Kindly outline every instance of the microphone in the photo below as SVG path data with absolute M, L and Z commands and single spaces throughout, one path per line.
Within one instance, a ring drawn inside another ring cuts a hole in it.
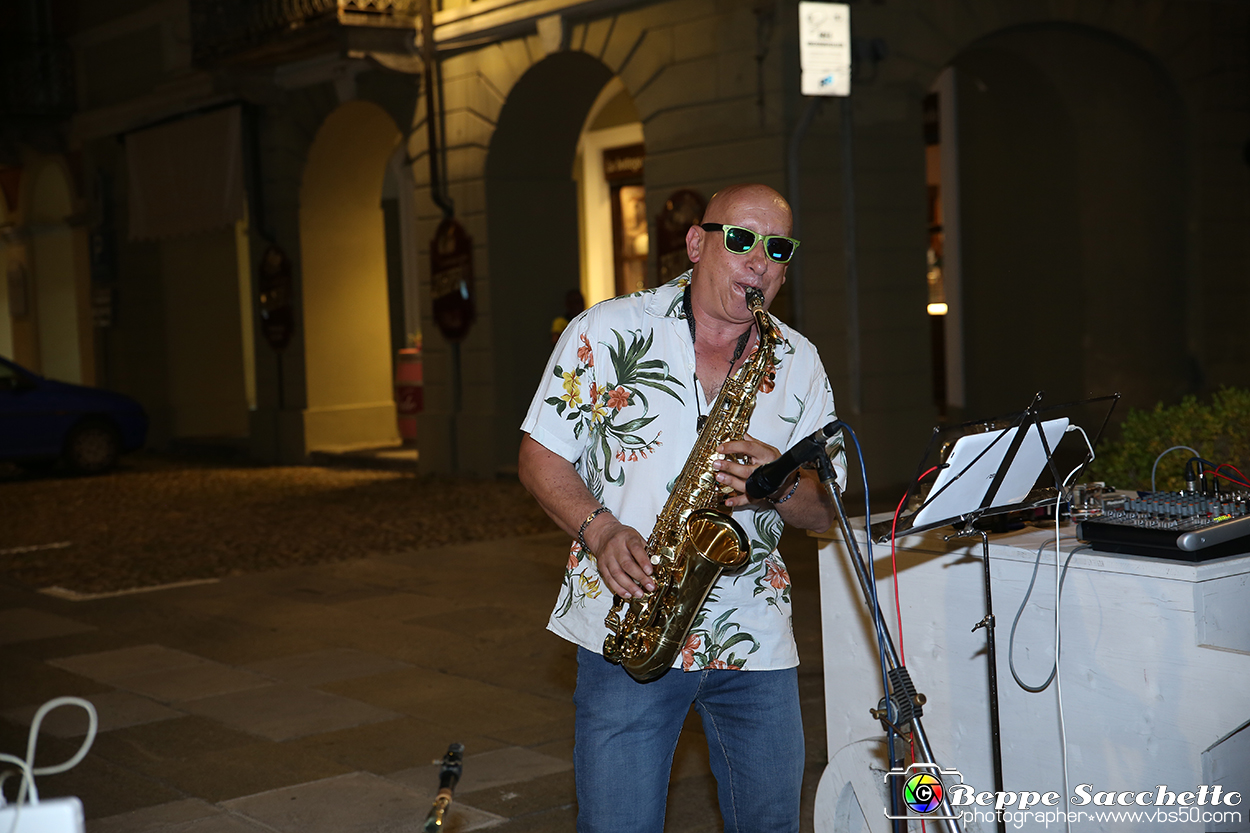
M 828 438 L 838 432 L 841 426 L 841 420 L 835 420 L 807 437 L 800 440 L 776 460 L 757 468 L 746 482 L 746 494 L 754 499 L 763 498 L 778 491 L 792 473 L 824 452 Z

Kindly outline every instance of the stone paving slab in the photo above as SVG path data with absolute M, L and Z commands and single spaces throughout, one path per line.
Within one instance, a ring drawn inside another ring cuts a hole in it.
M 95 630 L 94 626 L 65 617 L 25 607 L 0 610 L 0 645 L 21 642 L 37 640 Z
M 549 742 L 553 739 L 571 741 L 573 736 L 573 718 L 570 712 L 562 712 L 560 716 L 500 729 L 491 736 L 511 745 L 531 748 Z
M 182 713 L 152 700 L 129 692 L 117 690 L 88 695 L 84 697 L 96 708 L 98 720 L 98 732 L 107 732 L 129 727 L 182 717 Z M 88 728 L 88 718 L 82 708 L 66 706 L 54 709 L 46 715 L 40 726 L 41 731 L 63 738 L 84 737 Z M 4 711 L 3 716 L 13 722 L 23 726 L 30 726 L 39 705 Z
M 327 643 L 373 653 L 412 664 L 441 669 L 457 657 L 482 657 L 484 645 L 479 641 L 447 629 L 419 627 L 398 622 L 381 623 L 361 617 L 355 621 L 370 623 L 345 631 L 338 631 L 324 638 Z M 499 657 L 491 655 L 488 662 L 497 662 Z
M 198 799 L 184 799 L 88 822 L 87 827 L 90 833 L 161 833 L 165 831 L 184 831 L 187 825 L 220 815 L 222 811 L 210 804 Z
M 164 833 L 271 833 L 270 828 L 245 818 L 228 813 L 220 813 L 212 816 L 172 827 L 161 828 Z
M 527 779 L 487 789 L 469 790 L 458 790 L 456 796 L 459 801 L 483 811 L 495 814 L 508 819 L 519 818 L 561 807 L 572 807 L 577 802 L 572 768 L 559 772 L 535 775 Z
M 422 793 L 370 773 L 352 773 L 347 775 L 223 802 L 224 807 L 242 815 L 252 818 L 281 833 L 387 833 L 417 830 L 429 811 L 437 786 Z M 498 825 L 504 818 L 455 801 L 443 828 L 448 833 L 461 833 Z
M 438 597 L 426 594 L 405 592 L 403 593 L 389 593 L 364 600 L 340 602 L 336 606 L 355 614 L 385 621 L 398 622 L 410 621 L 413 617 L 428 616 L 449 616 L 456 613 L 463 603 L 459 599 Z
M 278 684 L 201 699 L 182 704 L 188 711 L 211 718 L 229 726 L 276 741 L 281 741 L 354 726 L 391 720 L 400 717 L 398 713 L 318 690 L 283 684 Z
M 270 659 L 246 664 L 243 669 L 289 683 L 307 686 L 314 686 L 333 681 L 369 676 L 410 667 L 408 664 L 359 651 L 343 648 L 329 648 L 320 651 Z
M 503 741 L 476 734 L 450 737 L 442 724 L 405 716 L 394 720 L 312 735 L 285 742 L 284 746 L 292 755 L 307 754 L 324 757 L 355 769 L 381 774 L 399 771 L 441 760 L 449 744 L 454 741 L 463 743 L 467 749 L 477 752 L 499 749 L 506 745 Z
M 0 647 L 0 666 L 4 672 L 4 684 L 0 686 L 0 709 L 19 709 L 39 705 L 58 696 L 85 696 L 112 690 L 112 687 L 60 669 L 19 652 L 15 647 Z
M 473 733 L 479 733 L 517 743 L 512 739 L 536 726 L 553 728 L 562 721 L 571 724 L 573 711 L 571 703 L 562 703 L 513 691 L 510 697 L 500 698 L 499 691 L 489 692 L 466 692 L 461 696 L 452 695 L 430 702 L 426 711 L 420 713 L 428 720 L 439 720 L 451 734 L 461 736 Z M 531 743 L 539 739 L 529 732 Z M 538 705 L 531 704 L 536 700 L 540 701 Z
M 572 772 L 572 762 L 519 747 L 507 747 L 502 749 L 464 756 L 462 776 L 457 787 L 458 795 L 491 789 L 557 773 Z M 417 788 L 431 784 L 438 784 L 441 766 L 435 764 L 428 764 L 393 773 L 389 777 L 397 782 Z
M 63 774 L 37 777 L 41 798 L 70 795 L 79 797 L 83 804 L 87 819 L 114 815 L 185 798 L 186 793 L 167 781 L 150 776 L 133 768 L 117 764 L 97 754 L 93 746 L 87 757 L 71 770 Z M 38 757 L 51 763 L 68 760 L 81 747 L 81 739 L 61 740 L 49 735 L 41 735 L 37 752 Z M 20 755 L 26 753 L 24 743 Z M 58 740 L 59 746 L 49 742 Z
M 155 643 L 133 647 L 50 660 L 48 664 L 104 683 L 116 683 L 128 677 L 207 664 L 209 660 L 182 651 L 174 650 Z
M 564 805 L 543 811 L 516 817 L 493 829 L 493 833 L 576 833 L 576 807 Z
M 330 604 L 308 599 L 292 599 L 259 594 L 244 593 L 238 596 L 221 599 L 187 599 L 184 604 L 185 608 L 199 614 L 225 617 L 257 627 L 297 633 L 329 645 L 337 644 L 345 635 L 376 628 L 376 620 L 354 614 Z
M 453 624 L 456 631 L 467 636 L 483 639 L 495 639 L 513 636 L 521 629 L 539 634 L 545 629 L 534 621 L 532 606 L 518 605 L 499 605 L 468 607 L 459 610 L 450 623 L 445 615 L 420 615 L 405 620 L 406 624 L 437 628 Z
M 12 646 L 25 656 L 42 662 L 73 656 L 132 647 L 154 641 L 131 632 L 118 632 L 106 626 L 97 626 L 93 624 L 93 630 L 62 636 L 45 638 L 37 641 L 19 643 Z M 4 646 L 0 646 L 0 651 L 4 651 Z
M 270 686 L 273 682 L 269 678 L 211 661 L 206 661 L 202 664 L 169 669 L 122 678 L 114 683 L 121 687 L 166 703 L 182 703 Z
M 324 690 L 427 720 L 446 721 L 449 726 L 463 720 L 480 721 L 480 732 L 486 734 L 563 716 L 572 717 L 571 698 L 563 700 L 539 696 L 425 668 L 413 668 L 374 676 L 325 684 Z
M 171 767 L 218 752 L 229 753 L 255 746 L 258 741 L 256 736 L 225 726 L 215 721 L 197 715 L 182 715 L 171 720 L 128 727 L 97 735 L 91 755 L 153 778 L 163 778 Z
M 133 642 L 132 646 L 146 643 L 182 646 L 182 637 L 194 634 L 219 631 L 223 623 L 206 616 L 166 603 L 168 589 L 155 592 L 79 601 L 56 601 L 60 606 L 58 612 L 114 632 L 132 634 L 143 633 L 156 634 L 155 638 Z M 185 589 L 189 591 L 217 585 L 202 585 Z
M 326 642 L 312 635 L 293 630 L 278 629 L 230 619 L 223 616 L 213 616 L 209 624 L 182 628 L 144 628 L 129 632 L 133 639 L 175 645 L 180 649 L 205 659 L 237 667 L 276 658 L 315 652 L 327 648 Z M 264 599 L 253 599 L 252 604 L 264 604 Z M 172 606 L 167 600 L 161 599 L 156 603 Z
M 218 803 L 260 792 L 304 784 L 351 772 L 353 768 L 323 757 L 309 754 L 293 755 L 281 744 L 260 740 L 251 745 L 219 750 L 197 755 L 163 761 L 153 777 L 188 796 L 199 797 L 211 803 Z

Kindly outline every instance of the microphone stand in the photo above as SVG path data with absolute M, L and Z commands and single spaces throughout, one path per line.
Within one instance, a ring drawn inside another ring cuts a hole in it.
M 901 664 L 887 625 L 878 607 L 872 604 L 872 574 L 866 565 L 848 521 L 833 465 L 827 454 L 822 453 L 815 458 L 821 482 L 833 500 L 842 532 L 866 602 L 876 618 L 875 624 L 881 637 L 892 689 L 900 707 L 911 715 L 912 733 L 915 743 L 915 757 L 921 762 L 938 767 L 920 717 L 918 706 L 924 703 L 923 696 L 915 693 L 905 667 Z M 944 786 L 937 814 L 927 817 L 944 828 L 949 833 L 962 833 L 959 819 L 949 802 L 949 797 Z M 885 714 L 880 714 L 879 719 L 888 720 L 890 692 L 886 692 Z M 911 699 L 912 703 L 903 703 L 900 694 Z M 918 815 L 913 817 L 924 820 L 925 816 Z
M 989 545 L 987 532 L 976 528 L 970 523 L 965 529 L 944 537 L 945 541 L 979 536 L 982 542 L 983 582 L 985 601 L 985 616 L 973 626 L 972 632 L 985 627 L 987 657 L 992 761 L 995 788 L 998 793 L 1005 792 L 1001 738 L 995 630 L 996 619 L 993 611 Z M 1002 833 L 1006 831 L 1005 821 L 1000 815 L 997 829 Z

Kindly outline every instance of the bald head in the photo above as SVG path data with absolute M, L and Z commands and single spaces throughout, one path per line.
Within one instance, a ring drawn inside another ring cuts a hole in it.
M 793 220 L 791 210 L 784 198 L 773 189 L 761 184 L 744 184 L 727 187 L 716 193 L 708 203 L 702 224 L 692 226 L 687 233 L 687 254 L 694 266 L 692 272 L 692 299 L 696 320 L 725 323 L 736 337 L 742 325 L 753 323 L 754 317 L 745 300 L 747 289 L 756 289 L 764 294 L 766 305 L 770 304 L 785 280 L 786 264 L 769 258 L 759 240 L 768 236 L 788 236 L 792 230 Z M 733 226 L 746 229 L 756 235 L 756 243 L 747 251 L 727 248 L 724 228 L 705 229 L 703 224 L 719 224 L 723 227 Z
M 789 235 L 792 229 L 792 213 L 789 205 L 782 195 L 770 187 L 760 184 L 740 184 L 727 187 L 715 193 L 708 204 L 702 222 L 733 223 L 733 218 L 745 210 L 776 209 L 785 215 L 785 229 L 780 233 Z

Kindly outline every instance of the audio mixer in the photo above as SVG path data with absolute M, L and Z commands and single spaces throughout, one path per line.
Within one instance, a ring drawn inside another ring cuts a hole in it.
M 1077 529 L 1078 537 L 1092 544 L 1096 550 L 1195 562 L 1250 552 L 1250 492 L 1230 492 L 1205 495 L 1195 492 L 1139 492 L 1137 497 L 1103 501 L 1102 514 L 1081 521 Z

